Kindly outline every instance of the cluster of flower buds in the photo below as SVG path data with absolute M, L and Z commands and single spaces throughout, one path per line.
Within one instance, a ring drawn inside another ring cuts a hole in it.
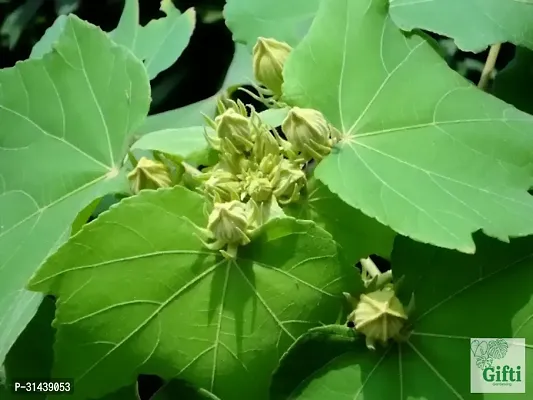
M 303 169 L 305 163 L 295 157 L 289 157 L 294 154 L 289 142 L 282 139 L 278 133 L 263 122 L 257 112 L 250 105 L 249 112 L 242 102 L 225 99 L 224 103 L 219 102 L 218 106 L 220 114 L 214 119 L 206 118 L 207 124 L 211 132 L 206 131 L 205 135 L 209 145 L 219 153 L 219 162 L 214 166 L 204 171 L 201 177 L 202 182 L 201 189 L 214 202 L 214 208 L 209 219 L 208 229 L 214 242 L 210 248 L 219 248 L 227 245 L 224 255 L 234 255 L 236 246 L 246 245 L 251 228 L 255 229 L 268 219 L 268 215 L 272 207 L 279 209 L 279 205 L 298 201 L 302 188 L 308 183 Z
M 310 160 L 320 161 L 328 154 L 338 139 L 337 132 L 318 110 L 294 107 L 289 111 L 281 126 L 284 137 L 275 129 L 271 128 L 262 121 L 260 116 L 251 106 L 247 107 L 240 101 L 223 98 L 218 103 L 218 115 L 214 120 L 206 117 L 207 128 L 205 134 L 208 144 L 219 153 L 219 163 L 202 173 L 202 191 L 214 202 L 214 208 L 209 218 L 208 232 L 213 242 L 210 247 L 220 249 L 227 246 L 228 250 L 223 250 L 225 256 L 235 256 L 237 246 L 248 244 L 251 230 L 261 225 L 258 221 L 267 221 L 270 208 L 299 201 L 301 190 L 307 185 L 307 178 L 303 169 Z M 280 106 L 277 102 L 282 97 L 283 73 L 284 64 L 292 50 L 288 44 L 268 38 L 259 38 L 253 50 L 253 62 L 254 78 L 264 87 L 258 88 L 261 96 L 258 100 L 264 100 L 263 94 L 273 98 L 273 103 L 263 102 L 269 106 Z

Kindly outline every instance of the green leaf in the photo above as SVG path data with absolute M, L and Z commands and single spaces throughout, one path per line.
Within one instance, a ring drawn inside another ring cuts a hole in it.
M 314 374 L 318 374 L 332 361 L 348 352 L 356 346 L 364 345 L 364 337 L 358 335 L 351 329 L 341 325 L 328 325 L 328 326 L 313 328 L 298 338 L 283 356 L 278 367 L 273 375 L 270 390 L 271 400 L 285 400 L 294 398 L 293 394 L 297 391 L 299 386 L 312 378 Z M 326 394 L 322 399 L 329 399 Z
M 387 14 L 386 0 L 324 0 L 308 35 L 290 56 L 285 67 L 285 100 L 291 104 L 319 110 L 346 136 L 316 168 L 315 175 L 345 202 L 403 235 L 440 246 L 471 253 L 476 249 L 470 233 L 481 229 L 487 234 L 505 241 L 510 236 L 523 236 L 533 232 L 533 199 L 527 192 L 531 185 L 533 134 L 533 117 L 479 90 L 448 67 L 431 45 L 418 35 L 403 35 L 393 24 Z
M 168 129 L 152 132 L 142 136 L 139 140 L 132 145 L 131 150 L 148 150 L 164 152 L 184 159 L 189 157 L 194 154 L 205 150 L 208 145 L 204 135 L 204 126 L 173 129 Z
M 531 283 L 533 276 L 532 237 L 515 239 L 509 245 L 481 235 L 475 235 L 478 248 L 476 255 L 468 255 L 415 242 L 398 236 L 393 253 L 393 271 L 396 277 L 405 276 L 402 290 L 407 296 L 414 291 L 416 307 L 411 321 L 414 328 L 407 342 L 374 352 L 367 350 L 361 341 L 345 344 L 343 353 L 335 343 L 325 344 L 323 340 L 308 345 L 307 354 L 317 352 L 324 361 L 320 366 L 311 364 L 309 369 L 301 371 L 292 380 L 290 375 L 277 373 L 273 388 L 292 395 L 277 398 L 290 399 L 323 400 L 332 392 L 338 400 L 361 398 L 373 400 L 398 398 L 443 400 L 452 399 L 491 399 L 505 400 L 511 397 L 527 400 L 533 390 L 533 381 L 526 378 L 526 394 L 470 394 L 470 338 L 526 338 L 526 365 L 533 363 L 533 329 L 531 293 Z M 288 368 L 298 362 L 304 368 L 305 364 L 298 360 L 291 360 L 291 353 L 283 358 Z M 331 348 L 329 359 L 322 356 L 322 350 L 326 347 Z M 301 357 L 295 352 L 294 357 Z
M 501 72 L 496 75 L 492 90 L 492 94 L 523 111 L 533 115 L 533 96 L 530 94 L 533 87 L 533 51 L 527 49 L 522 47 L 517 47 L 515 57 Z
M 180 108 L 149 116 L 143 126 L 139 129 L 138 134 L 143 134 L 156 131 L 189 127 L 202 125 L 205 121 L 202 114 L 215 118 L 216 110 L 217 100 L 222 93 L 235 86 L 247 84 L 253 80 L 252 63 L 251 54 L 245 46 L 236 43 L 234 56 L 227 73 L 221 89 L 211 97 Z
M 150 80 L 155 78 L 158 74 L 171 66 L 179 57 L 187 46 L 189 42 L 196 23 L 196 12 L 192 7 L 182 14 L 174 6 L 171 0 L 162 0 L 160 9 L 165 13 L 165 17 L 151 21 L 145 26 L 139 26 L 139 7 L 138 0 L 126 0 L 123 13 L 116 29 L 109 33 L 110 37 L 117 43 L 126 46 L 140 59 L 144 61 Z
M 174 379 L 167 383 L 152 396 L 149 400 L 173 400 L 177 399 L 198 400 L 220 400 L 218 397 L 204 389 L 198 388 L 183 380 Z
M 63 30 L 68 19 L 66 15 L 60 15 L 54 22 L 45 32 L 41 38 L 33 47 L 30 55 L 30 59 L 35 59 L 43 57 L 47 53 L 51 51 L 53 46 L 58 40 Z
M 355 263 L 361 259 L 376 254 L 389 260 L 393 248 L 393 244 L 396 233 L 389 228 L 370 218 L 358 210 L 349 206 L 328 190 L 326 186 L 313 179 L 309 183 L 309 193 L 303 201 L 285 209 L 292 216 L 299 219 L 311 219 L 331 234 L 336 242 L 340 244 L 346 257 L 350 262 Z
M 7 383 L 12 388 L 15 381 L 23 381 L 26 379 L 38 379 L 45 380 L 51 376 L 53 361 L 53 348 L 55 331 L 51 326 L 55 311 L 55 304 L 53 299 L 45 297 L 42 302 L 35 316 L 26 327 L 9 352 L 6 357 L 5 364 L 5 368 Z M 36 394 L 32 399 L 46 399 L 46 394 Z M 10 398 L 15 396 L 10 393 Z
M 408 31 L 417 28 L 431 31 L 454 39 L 460 49 L 466 51 L 479 52 L 490 45 L 502 42 L 508 42 L 533 48 L 533 8 L 528 0 L 503 1 L 499 0 L 432 0 L 424 1 L 402 0 L 390 0 L 390 14 L 393 21 L 401 28 Z
M 90 203 L 82 210 L 78 214 L 76 218 L 72 224 L 72 226 L 70 234 L 71 236 L 75 234 L 86 224 L 93 213 L 95 211 L 102 200 L 101 198 L 96 198 Z
M 116 391 L 99 398 L 98 400 L 141 400 L 138 389 L 138 384 L 135 382 Z
M 285 42 L 295 47 L 308 31 L 321 0 L 257 0 L 252 2 L 248 0 L 227 0 L 224 10 L 224 17 L 229 28 L 232 32 L 234 41 L 246 44 L 251 51 L 258 37 L 271 37 Z
M 208 251 L 194 233 L 192 223 L 202 227 L 206 226 L 205 199 L 198 194 L 178 186 L 171 189 L 148 191 L 124 200 L 89 224 L 48 260 L 32 279 L 30 288 L 52 293 L 59 299 L 55 325 L 57 329 L 54 376 L 67 374 L 75 379 L 76 391 L 95 398 L 130 382 L 137 373 L 156 374 L 164 379 L 184 379 L 226 400 L 249 398 L 265 399 L 271 374 L 284 350 L 302 333 L 315 325 L 334 321 L 343 302 L 341 293 L 348 281 L 353 288 L 361 281 L 354 267 L 342 262 L 337 253 L 337 246 L 329 234 L 312 223 L 288 218 L 275 219 L 266 224 L 249 245 L 241 247 L 236 261 L 226 261 L 218 252 Z M 113 238 L 113 245 L 109 247 L 109 238 Z
M 120 169 L 130 135 L 140 124 L 147 114 L 149 103 L 149 85 L 144 67 L 129 51 L 113 44 L 101 30 L 73 16 L 68 16 L 63 34 L 52 52 L 40 59 L 20 62 L 13 68 L 0 70 L 0 118 L 2 125 L 0 132 L 0 210 L 10 210 L 0 220 L 0 264 L 3 270 L 0 285 L 0 362 L 35 312 L 41 297 L 23 290 L 27 281 L 39 266 L 69 235 L 71 225 L 79 211 L 101 195 L 127 188 L 127 181 Z M 99 57 L 92 57 L 96 50 Z
M 289 107 L 285 107 L 277 109 L 275 108 L 265 110 L 259 113 L 261 120 L 266 124 L 272 128 L 280 127 L 282 123 L 286 117 L 290 109 Z

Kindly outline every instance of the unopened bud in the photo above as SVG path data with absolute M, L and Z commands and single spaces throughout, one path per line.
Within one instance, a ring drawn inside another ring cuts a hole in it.
M 249 196 L 256 202 L 262 202 L 267 201 L 271 198 L 273 189 L 271 184 L 269 180 L 265 177 L 261 177 L 260 174 L 251 174 L 247 176 L 246 191 Z
M 246 117 L 240 114 L 231 107 L 215 119 L 216 129 L 217 134 L 221 142 L 221 150 L 234 154 L 239 154 L 252 150 L 253 144 L 250 129 L 249 119 Z
M 167 166 L 160 162 L 149 159 L 143 156 L 138 162 L 136 166 L 128 175 L 132 192 L 136 194 L 143 189 L 157 189 L 171 186 L 172 180 L 171 182 L 170 172 Z
M 279 165 L 274 169 L 270 176 L 272 184 L 275 187 L 273 192 L 280 204 L 286 204 L 297 201 L 299 199 L 301 190 L 306 183 L 306 177 L 304 172 L 299 167 L 288 160 L 283 159 Z
M 207 229 L 212 233 L 215 239 L 221 243 L 234 245 L 247 244 L 250 240 L 246 233 L 248 226 L 248 218 L 246 205 L 239 201 L 235 200 L 230 202 L 220 203 L 215 203 L 214 208 L 209 217 Z
M 280 147 L 276 139 L 272 133 L 267 128 L 263 127 L 262 129 L 258 129 L 256 135 L 253 150 L 254 159 L 260 162 L 262 160 L 270 154 L 276 155 L 280 154 Z
M 204 182 L 203 187 L 204 192 L 213 199 L 220 202 L 225 202 L 239 199 L 242 188 L 241 182 L 230 172 L 222 170 L 216 170 L 211 172 L 208 180 Z
M 329 124 L 321 113 L 317 110 L 294 107 L 288 113 L 282 124 L 282 129 L 286 136 L 294 151 L 300 152 L 305 161 L 312 159 L 319 161 L 331 151 L 332 142 L 330 138 L 331 128 Z
M 282 92 L 283 77 L 282 73 L 285 62 L 292 49 L 287 43 L 278 41 L 274 39 L 259 37 L 253 49 L 253 66 L 254 76 L 256 80 L 270 90 L 275 96 L 281 96 Z
M 407 321 L 408 317 L 402 304 L 396 296 L 392 286 L 386 286 L 384 289 L 361 295 L 358 304 L 349 319 L 353 321 L 355 325 L 355 329 L 366 336 L 369 347 L 373 347 L 374 342 L 379 341 L 384 344 L 390 339 L 398 336 Z

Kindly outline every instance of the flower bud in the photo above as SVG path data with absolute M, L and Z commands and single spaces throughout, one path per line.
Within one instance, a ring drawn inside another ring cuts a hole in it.
M 286 136 L 294 151 L 300 152 L 305 161 L 312 159 L 319 161 L 328 154 L 331 150 L 332 141 L 330 139 L 331 127 L 322 114 L 316 110 L 295 107 L 291 109 L 282 123 L 282 129 Z
M 301 190 L 306 183 L 306 177 L 304 172 L 299 167 L 288 160 L 283 159 L 280 164 L 273 171 L 270 176 L 272 184 L 275 187 L 273 192 L 280 204 L 286 204 L 297 201 L 299 198 Z
M 256 130 L 255 143 L 254 141 L 253 154 L 254 158 L 259 162 L 270 154 L 276 155 L 280 153 L 280 147 L 276 139 L 269 130 L 265 127 L 261 127 Z
M 231 107 L 222 114 L 215 118 L 216 130 L 217 134 L 221 141 L 221 150 L 224 152 L 228 152 L 234 154 L 241 154 L 241 153 L 252 150 L 253 144 L 250 129 L 249 119 L 247 117 L 240 114 Z
M 157 189 L 171 186 L 171 181 L 170 172 L 167 166 L 160 162 L 149 159 L 145 157 L 141 157 L 134 169 L 129 173 L 127 177 L 130 182 L 132 192 L 136 194 L 143 189 Z
M 362 294 L 358 303 L 350 318 L 354 322 L 356 330 L 362 333 L 366 336 L 369 347 L 373 347 L 374 341 L 379 341 L 384 344 L 390 339 L 398 336 L 403 328 L 408 317 L 403 306 L 400 301 L 396 296 L 394 290 L 390 285 L 383 289 L 366 294 Z
M 250 240 L 246 233 L 248 226 L 248 218 L 246 205 L 239 201 L 235 200 L 230 202 L 220 203 L 215 203 L 214 208 L 209 216 L 207 228 L 220 243 L 242 245 L 249 243 Z
M 258 170 L 263 174 L 269 176 L 273 176 L 278 167 L 282 163 L 283 157 L 279 154 L 274 154 L 270 153 L 260 160 L 258 167 Z
M 242 184 L 232 173 L 222 170 L 216 170 L 211 172 L 208 180 L 204 182 L 203 189 L 206 194 L 217 201 L 221 202 L 225 202 L 233 200 L 237 200 L 240 198 L 240 194 L 242 190 Z
M 273 188 L 268 178 L 263 177 L 259 174 L 251 174 L 247 176 L 246 190 L 247 194 L 256 202 L 261 202 L 268 201 L 271 197 Z
M 256 80 L 270 90 L 275 96 L 281 96 L 282 92 L 283 77 L 282 73 L 285 62 L 292 49 L 287 43 L 278 41 L 274 39 L 259 37 L 253 49 L 253 66 L 254 76 Z

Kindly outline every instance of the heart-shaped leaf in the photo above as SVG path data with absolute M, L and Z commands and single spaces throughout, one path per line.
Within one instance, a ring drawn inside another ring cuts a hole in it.
M 100 29 L 73 16 L 68 16 L 62 35 L 52 51 L 41 59 L 21 62 L 12 68 L 0 70 L 0 230 L 0 268 L 2 272 L 0 283 L 0 363 L 18 335 L 34 314 L 41 299 L 38 295 L 24 291 L 25 283 L 38 267 L 69 235 L 71 225 L 77 214 L 94 199 L 110 192 L 127 190 L 127 182 L 120 169 L 130 135 L 141 123 L 146 116 L 149 105 L 149 84 L 144 67 L 128 50 L 114 44 Z M 96 50 L 99 57 L 93 57 Z
M 309 33 L 286 62 L 284 91 L 286 99 L 290 104 L 318 109 L 343 133 L 344 139 L 316 168 L 315 175 L 345 202 L 402 234 L 420 241 L 471 253 L 476 249 L 470 233 L 481 229 L 489 235 L 506 241 L 511 236 L 523 236 L 533 232 L 533 199 L 527 192 L 531 185 L 530 169 L 532 164 L 533 132 L 533 117 L 479 90 L 448 67 L 429 42 L 421 36 L 403 34 L 388 18 L 386 0 L 324 0 Z
M 348 282 L 350 291 L 360 292 L 362 283 L 354 267 L 343 262 L 337 252 L 337 246 L 329 234 L 311 222 L 285 218 L 274 219 L 265 225 L 250 244 L 240 248 L 236 261 L 227 261 L 217 252 L 207 250 L 195 234 L 192 223 L 202 227 L 207 223 L 204 198 L 179 186 L 172 189 L 143 192 L 137 196 L 124 200 L 86 226 L 46 262 L 32 279 L 30 288 L 51 293 L 58 297 L 56 319 L 55 376 L 69 375 L 73 378 L 78 398 L 102 395 L 132 381 L 137 373 L 156 374 L 165 379 L 177 378 L 185 379 L 225 400 L 248 398 L 265 399 L 270 376 L 283 352 L 299 335 L 316 324 L 334 322 L 343 303 L 341 292 Z

